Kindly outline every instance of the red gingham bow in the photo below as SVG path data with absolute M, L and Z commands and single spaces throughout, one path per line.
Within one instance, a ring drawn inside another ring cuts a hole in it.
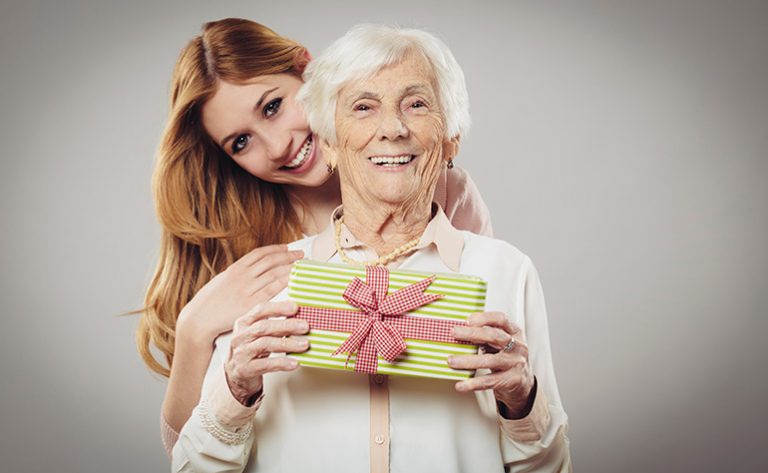
M 350 356 L 356 353 L 355 372 L 376 373 L 378 364 L 377 355 L 381 355 L 386 360 L 392 362 L 407 348 L 404 338 L 413 338 L 451 343 L 458 343 L 451 335 L 452 327 L 464 323 L 418 317 L 403 317 L 405 313 L 443 297 L 438 294 L 424 294 L 424 290 L 434 281 L 434 276 L 405 287 L 388 296 L 389 271 L 384 266 L 367 266 L 366 271 L 366 283 L 362 282 L 359 278 L 353 278 L 343 294 L 344 299 L 351 305 L 359 308 L 362 312 L 352 312 L 345 310 L 324 308 L 300 307 L 296 317 L 307 320 L 314 329 L 350 332 L 352 333 L 333 354 L 346 353 Z

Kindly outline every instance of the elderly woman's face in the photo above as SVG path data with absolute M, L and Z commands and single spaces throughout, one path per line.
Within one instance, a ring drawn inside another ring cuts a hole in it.
M 433 191 L 442 157 L 442 147 L 444 140 L 444 118 L 439 106 L 433 71 L 421 56 L 409 55 L 400 63 L 386 67 L 369 79 L 345 86 L 339 93 L 336 112 L 337 145 L 332 147 L 339 161 L 339 167 L 345 192 L 351 190 L 363 198 L 368 197 L 390 203 L 402 203 Z

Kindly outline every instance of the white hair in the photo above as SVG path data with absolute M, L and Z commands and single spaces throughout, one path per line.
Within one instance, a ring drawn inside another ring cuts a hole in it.
M 436 80 L 438 99 L 444 115 L 447 139 L 466 135 L 470 127 L 469 102 L 463 71 L 446 45 L 432 34 L 420 30 L 362 24 L 355 26 L 333 43 L 319 56 L 310 62 L 303 75 L 305 82 L 297 96 L 304 108 L 311 129 L 320 137 L 332 143 L 336 143 L 335 115 L 339 90 L 351 82 L 370 78 L 386 66 L 398 63 L 410 53 L 419 52 L 431 66 Z

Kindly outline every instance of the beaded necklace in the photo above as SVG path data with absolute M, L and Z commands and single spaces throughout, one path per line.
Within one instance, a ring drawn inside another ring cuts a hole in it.
M 415 247 L 420 240 L 420 238 L 416 238 L 395 249 L 388 254 L 380 257 L 373 261 L 366 261 L 362 262 L 354 260 L 348 256 L 341 246 L 341 226 L 343 222 L 343 215 L 335 223 L 335 243 L 337 252 L 344 263 L 352 265 L 360 265 L 371 266 L 380 265 L 385 266 L 399 257 L 407 253 Z

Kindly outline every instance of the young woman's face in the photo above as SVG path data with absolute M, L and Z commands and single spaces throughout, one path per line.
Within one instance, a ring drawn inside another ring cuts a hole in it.
M 202 120 L 204 128 L 213 140 L 246 171 L 266 181 L 282 184 L 318 187 L 328 179 L 329 174 L 314 136 L 309 128 L 302 109 L 295 99 L 297 92 L 303 83 L 300 78 L 290 74 L 263 75 L 247 84 L 236 84 L 220 81 L 216 93 L 202 108 Z

